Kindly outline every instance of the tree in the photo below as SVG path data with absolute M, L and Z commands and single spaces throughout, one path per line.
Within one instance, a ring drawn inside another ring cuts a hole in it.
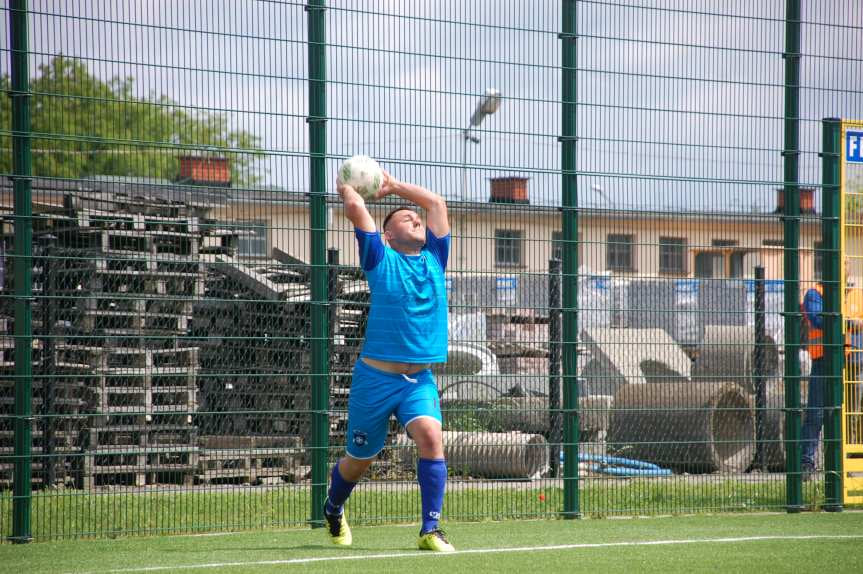
M 75 178 L 98 175 L 137 176 L 172 179 L 177 176 L 179 168 L 178 156 L 201 149 L 213 150 L 229 158 L 233 183 L 237 185 L 250 185 L 260 182 L 256 161 L 261 154 L 258 137 L 243 130 L 229 130 L 226 117 L 222 114 L 189 111 L 164 95 L 141 98 L 134 95 L 134 78 L 114 78 L 106 82 L 92 75 L 82 61 L 58 56 L 39 67 L 39 76 L 31 81 L 31 109 L 33 176 Z M 0 172 L 12 173 L 11 135 L 0 132 L 0 146 L 5 150 L 0 157 Z M 0 124 L 11 131 L 11 98 L 2 97 L 0 103 Z M 12 87 L 7 74 L 0 77 L 0 89 L 6 94 Z

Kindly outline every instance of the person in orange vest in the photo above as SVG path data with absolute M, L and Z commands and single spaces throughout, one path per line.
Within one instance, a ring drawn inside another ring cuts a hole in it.
M 846 339 L 845 346 L 845 373 L 844 380 L 845 384 L 844 399 L 846 412 L 857 413 L 863 411 L 863 289 L 856 287 L 849 282 L 846 291 L 846 303 L 843 315 L 845 326 Z M 858 415 L 853 415 L 846 418 L 846 441 L 857 444 L 863 434 L 863 418 Z
M 805 293 L 801 309 L 808 328 L 807 343 L 807 350 L 812 361 L 812 365 L 808 383 L 808 399 L 803 422 L 801 440 L 801 463 L 804 480 L 809 480 L 815 471 L 815 456 L 823 423 L 824 391 L 823 379 L 826 367 L 824 356 L 823 338 L 824 320 L 822 315 L 823 305 L 823 284 L 819 282 Z
M 812 360 L 812 366 L 809 378 L 807 406 L 804 417 L 801 440 L 802 444 L 801 461 L 804 480 L 810 479 L 815 470 L 815 456 L 823 423 L 823 415 L 825 392 L 824 376 L 826 368 L 823 344 L 823 284 L 819 282 L 806 292 L 801 308 L 808 327 L 807 342 L 807 350 Z M 845 329 L 845 366 L 847 378 L 851 380 L 858 380 L 863 366 L 863 321 L 863 293 L 849 282 L 845 291 L 846 306 Z

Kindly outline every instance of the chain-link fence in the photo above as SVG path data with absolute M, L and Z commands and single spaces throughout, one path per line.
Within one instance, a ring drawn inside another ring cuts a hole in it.
M 435 366 L 450 476 L 443 517 L 449 520 L 837 507 L 835 408 L 826 409 L 824 448 L 815 449 L 815 472 L 801 464 L 805 411 L 810 360 L 799 302 L 818 279 L 831 294 L 839 287 L 838 217 L 825 206 L 839 191 L 822 177 L 822 118 L 863 116 L 860 11 L 854 0 L 824 3 L 645 0 L 622 2 L 576 0 L 441 2 L 227 0 L 70 2 L 12 0 L 3 7 L 0 131 L 3 218 L 0 395 L 0 536 L 14 540 L 320 524 L 329 468 L 344 452 L 351 373 L 364 339 L 370 298 L 352 229 L 334 185 L 339 164 L 354 153 L 373 156 L 397 178 L 425 186 L 446 198 L 452 232 L 448 268 L 449 362 Z M 349 502 L 353 522 L 414 521 L 419 514 L 415 446 L 393 418 L 386 446 Z M 369 203 L 377 225 L 397 201 Z M 825 334 L 825 355 L 840 356 L 841 341 Z M 825 295 L 823 315 L 839 314 L 838 302 Z

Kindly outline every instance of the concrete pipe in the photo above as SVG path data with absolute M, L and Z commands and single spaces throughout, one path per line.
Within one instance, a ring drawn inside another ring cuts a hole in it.
M 443 431 L 443 440 L 445 454 L 451 473 L 480 478 L 515 478 L 520 479 L 537 478 L 549 469 L 548 447 L 545 438 L 538 434 L 529 434 L 514 432 L 502 433 Z M 415 468 L 417 457 L 416 449 L 412 440 L 405 434 L 399 434 L 395 440 L 395 446 L 400 447 L 397 457 L 405 467 Z
M 750 328 L 726 326 L 708 326 L 705 330 L 704 339 L 692 368 L 691 375 L 693 381 L 730 381 L 738 383 L 749 393 L 754 393 L 753 379 L 755 366 L 756 350 L 754 329 Z M 764 376 L 770 376 L 776 373 L 779 365 L 779 357 L 777 345 L 768 334 L 767 340 L 761 347 L 764 359 Z
M 698 383 L 673 381 L 648 385 L 629 385 L 622 388 L 615 396 L 608 435 L 608 448 L 622 456 L 643 460 L 683 472 L 700 473 L 717 472 L 732 473 L 745 471 L 751 463 L 755 450 L 755 430 L 752 398 L 735 383 Z

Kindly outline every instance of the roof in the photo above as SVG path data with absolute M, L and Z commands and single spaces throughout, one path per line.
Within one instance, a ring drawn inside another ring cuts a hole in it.
M 44 203 L 53 195 L 59 198 L 70 192 L 85 192 L 108 193 L 133 197 L 146 197 L 172 202 L 185 203 L 203 209 L 223 207 L 230 204 L 256 203 L 307 206 L 311 200 L 308 192 L 287 190 L 265 186 L 248 188 L 190 185 L 154 178 L 98 175 L 79 179 L 31 178 L 34 198 Z M 619 208 L 585 206 L 573 210 L 583 217 L 607 217 L 620 220 L 653 219 L 679 219 L 683 217 L 709 217 L 713 220 L 742 223 L 781 222 L 782 213 L 757 211 L 688 210 Z M 517 204 L 448 200 L 448 209 L 452 212 L 534 215 L 557 215 L 568 209 L 557 205 Z M 820 214 L 801 214 L 801 225 L 821 225 Z M 0 192 L 12 192 L 12 178 L 0 175 Z M 336 193 L 325 193 L 325 200 L 330 205 L 339 206 L 342 202 Z M 403 202 L 388 200 L 394 205 Z

